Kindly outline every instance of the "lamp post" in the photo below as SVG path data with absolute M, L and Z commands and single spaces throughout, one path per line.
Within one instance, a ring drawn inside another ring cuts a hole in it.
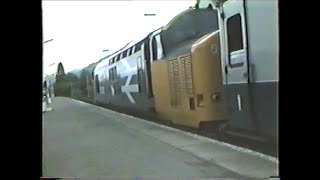
M 149 28 L 150 31 L 154 30 L 155 26 L 156 23 L 155 23 L 157 20 L 156 15 L 158 14 L 154 13 L 146 13 L 144 14 L 146 23 L 151 27 L 149 27 L 150 29 Z
M 56 63 L 53 63 L 49 65 L 49 67 L 55 64 Z
M 154 13 L 145 13 L 144 16 L 156 16 L 156 14 Z
M 53 41 L 53 39 L 50 39 L 46 41 L 45 40 L 44 44 L 48 42 Z

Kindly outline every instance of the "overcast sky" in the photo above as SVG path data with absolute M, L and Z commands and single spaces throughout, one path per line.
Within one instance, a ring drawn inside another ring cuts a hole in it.
M 114 50 L 125 45 L 129 41 L 143 36 L 169 22 L 173 17 L 196 3 L 196 0 L 173 0 L 149 1 L 144 0 L 126 1 L 112 1 L 108 0 L 102 1 L 51 1 L 42 1 L 43 23 L 43 40 L 55 39 L 52 41 L 44 44 L 43 66 L 44 70 L 44 74 L 51 74 L 56 72 L 57 64 L 62 61 L 66 72 L 68 72 L 76 68 L 82 68 L 98 60 L 107 54 L 101 51 L 107 49 Z M 144 16 L 145 13 L 153 13 L 157 16 Z M 54 66 L 48 66 L 53 63 L 57 63 Z

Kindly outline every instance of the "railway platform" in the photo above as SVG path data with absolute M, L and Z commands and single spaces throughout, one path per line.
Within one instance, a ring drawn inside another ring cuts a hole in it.
M 43 177 L 70 178 L 131 179 L 139 178 L 146 179 L 183 179 L 206 178 L 267 178 L 278 175 L 278 159 L 269 156 L 204 137 L 161 125 L 152 122 L 122 114 L 69 98 L 61 97 L 54 97 L 52 103 L 53 111 L 43 113 L 43 138 L 42 169 Z

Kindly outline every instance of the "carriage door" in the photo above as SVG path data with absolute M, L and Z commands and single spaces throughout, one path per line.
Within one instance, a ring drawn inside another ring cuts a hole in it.
M 151 68 L 151 57 L 152 53 L 150 45 L 151 43 L 151 39 L 152 38 L 148 37 L 144 45 L 144 56 L 146 67 L 145 69 L 146 73 L 145 72 L 146 78 L 146 86 L 148 97 L 153 97 L 152 81 Z
M 230 123 L 237 126 L 239 128 L 244 128 L 250 130 L 255 130 L 255 126 L 252 122 L 251 109 L 251 104 L 249 98 L 249 79 L 250 81 L 249 72 L 249 65 L 247 51 L 247 46 L 246 25 L 244 9 L 244 0 L 230 0 L 225 2 L 223 6 L 223 11 L 224 15 L 223 26 L 224 30 L 223 33 L 225 41 L 225 62 L 226 88 L 227 101 L 230 113 L 231 113 L 231 119 Z

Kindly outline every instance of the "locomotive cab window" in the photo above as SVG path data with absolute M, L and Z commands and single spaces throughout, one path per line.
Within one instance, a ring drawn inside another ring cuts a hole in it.
M 228 44 L 229 60 L 229 64 L 231 67 L 231 68 L 244 66 L 243 65 L 244 63 L 244 57 L 243 38 L 242 23 L 240 14 L 236 14 L 228 19 L 227 22 L 227 40 Z

